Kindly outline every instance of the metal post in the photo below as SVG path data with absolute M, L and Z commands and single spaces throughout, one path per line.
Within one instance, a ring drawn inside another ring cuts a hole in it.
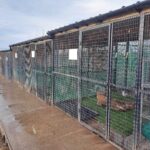
M 143 57 L 143 53 L 144 39 L 144 29 L 145 19 L 145 15 L 143 11 L 141 14 L 141 45 L 140 43 L 141 46 L 140 47 L 142 55 L 141 56 L 141 72 L 139 73 L 141 73 L 140 77 L 141 75 L 141 87 L 140 88 L 142 89 L 140 89 L 142 92 L 139 94 L 141 94 L 140 97 L 141 102 L 140 103 L 140 116 L 138 117 L 140 117 L 139 132 L 140 136 L 139 134 L 139 138 L 141 141 L 141 134 L 142 124 L 142 120 L 143 106 L 143 95 L 142 91 L 143 93 L 144 85 L 144 68 Z
M 35 74 L 35 80 L 36 78 L 35 82 L 36 81 L 35 85 L 36 89 L 36 96 L 38 96 L 37 89 L 37 65 L 36 67 L 37 63 L 36 65 L 37 54 L 36 49 L 37 51 L 37 44 L 35 42 L 35 57 L 34 62 Z
M 79 31 L 79 42 L 78 57 L 78 121 L 81 122 L 81 63 L 82 65 L 81 61 L 82 49 L 82 31 Z
M 44 76 L 43 83 L 44 81 L 43 90 L 43 97 L 46 102 L 47 102 L 47 94 L 46 90 L 47 86 L 46 87 L 47 82 L 46 84 L 47 80 L 47 73 L 46 75 L 47 69 L 47 53 L 46 55 L 47 51 L 46 41 L 44 41 Z
M 135 112 L 135 116 L 134 133 L 134 142 L 133 149 L 136 149 L 138 145 L 140 138 L 141 122 L 142 116 L 141 118 L 142 112 L 142 104 L 141 106 L 142 102 L 142 98 L 141 100 L 142 96 L 141 94 L 142 82 L 142 71 L 143 55 L 143 43 L 144 27 L 144 12 L 141 12 L 140 16 L 140 20 L 139 37 L 139 42 L 138 57 L 138 61 L 137 74 L 136 93 L 136 101 Z
M 52 74 L 52 81 L 51 79 L 52 83 L 51 82 L 52 86 L 52 92 L 51 90 L 52 94 L 51 105 L 54 105 L 54 91 L 55 81 L 55 77 L 54 70 L 55 72 L 54 67 L 54 62 L 55 58 L 53 57 L 55 57 L 54 53 L 53 40 L 51 40 L 51 53 L 52 51 L 51 55 L 52 69 L 51 76 Z
M 13 80 L 13 68 L 14 70 L 13 63 L 13 52 L 11 46 L 10 49 L 10 72 L 11 80 Z
M 113 33 L 113 24 L 110 24 L 109 27 L 109 34 L 108 47 L 109 49 L 108 54 L 109 52 L 108 60 L 109 58 L 108 63 L 108 68 L 107 83 L 108 81 L 107 88 L 108 89 L 107 96 L 107 100 L 106 115 L 106 123 L 107 127 L 106 131 L 107 129 L 106 134 L 106 139 L 110 140 L 109 139 L 110 133 L 110 116 L 111 100 L 111 90 L 112 74 L 112 51 L 113 47 L 112 43 Z
M 36 52 L 36 45 L 34 42 L 34 49 L 35 55 L 33 59 L 31 56 L 31 76 L 32 74 L 31 81 L 31 85 L 35 88 L 36 88 L 35 83 L 36 85 L 35 81 L 36 83 L 36 77 L 35 66 Z M 35 95 L 37 94 L 35 93 L 34 93 Z M 32 51 L 31 52 L 32 54 Z M 35 89 L 34 88 L 34 90 L 35 90 Z
M 21 66 L 20 61 L 20 49 L 18 50 L 17 48 L 18 59 L 17 57 L 18 62 L 17 60 L 18 66 L 18 83 L 22 82 L 21 81 L 21 77 L 20 64 Z

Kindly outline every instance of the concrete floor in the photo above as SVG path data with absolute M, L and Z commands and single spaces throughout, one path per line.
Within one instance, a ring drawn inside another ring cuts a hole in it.
M 43 102 L 33 95 L 26 92 L 26 90 L 20 87 L 16 83 L 12 81 L 8 81 L 0 76 L 0 119 L 1 123 L 0 124 L 3 128 L 8 138 L 10 145 L 13 150 L 116 150 L 116 148 L 104 140 L 80 125 L 78 121 L 68 116 L 63 112 L 59 110 L 55 107 L 49 106 Z
M 4 140 L 3 136 L 2 135 L 0 130 L 0 150 L 9 150 L 7 145 Z

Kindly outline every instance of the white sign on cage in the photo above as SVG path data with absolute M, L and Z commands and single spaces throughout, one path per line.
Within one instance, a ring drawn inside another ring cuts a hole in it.
M 77 60 L 78 58 L 77 57 L 78 49 L 69 49 L 69 60 Z
M 8 61 L 8 57 L 6 57 L 5 60 Z
M 31 57 L 34 58 L 35 58 L 35 51 L 32 51 L 31 53 Z
M 18 56 L 17 51 L 15 54 L 15 57 L 17 60 Z

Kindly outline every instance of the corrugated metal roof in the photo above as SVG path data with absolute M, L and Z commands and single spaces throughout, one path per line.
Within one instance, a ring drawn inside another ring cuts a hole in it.
M 57 29 L 53 30 L 47 32 L 48 36 L 44 36 L 29 40 L 18 43 L 11 45 L 10 46 L 10 47 L 17 46 L 25 44 L 28 44 L 34 42 L 45 40 L 51 38 L 53 38 L 53 35 L 70 30 L 78 28 L 85 26 L 87 26 L 93 23 L 99 23 L 104 21 L 110 18 L 114 17 L 128 13 L 135 12 L 139 12 L 143 10 L 143 9 L 150 8 L 150 0 L 145 0 L 145 1 L 134 3 L 136 4 L 131 5 L 126 7 L 124 6 L 121 8 L 117 10 L 113 11 L 111 11 L 102 15 L 97 15 L 99 16 L 94 17 L 71 24 Z
M 72 29 L 79 28 L 83 26 L 85 26 L 89 25 L 93 23 L 99 23 L 104 21 L 110 18 L 125 14 L 129 12 L 139 12 L 143 10 L 143 9 L 150 8 L 150 0 L 145 0 L 145 1 L 134 3 L 136 4 L 131 5 L 126 7 L 124 6 L 120 9 L 113 11 L 111 11 L 102 15 L 99 15 L 95 17 L 90 18 L 86 20 L 82 20 L 82 21 L 71 24 L 54 30 L 48 31 L 47 34 L 51 37 L 56 34 L 58 33 L 67 31 Z
M 25 41 L 21 42 L 11 45 L 10 46 L 10 47 L 22 45 L 36 42 L 46 40 L 50 38 L 46 35 L 47 36 L 43 36 L 36 38 Z

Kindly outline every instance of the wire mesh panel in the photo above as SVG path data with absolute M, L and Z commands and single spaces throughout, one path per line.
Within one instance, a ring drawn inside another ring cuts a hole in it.
M 142 94 L 141 92 L 142 98 L 141 96 L 142 102 L 142 117 L 141 134 L 141 143 L 139 145 L 139 149 L 149 149 L 150 147 L 150 15 L 146 15 L 145 17 L 144 28 L 144 34 L 143 57 L 143 73 L 142 90 Z
M 1 74 L 7 78 L 8 79 L 12 79 L 12 75 L 13 71 L 12 73 L 13 65 L 12 56 L 12 52 L 10 51 L 2 51 L 4 52 L 0 52 L 0 74 Z
M 30 45 L 28 45 L 24 47 L 25 62 L 24 66 L 25 64 L 24 68 L 25 66 L 25 77 L 26 75 L 25 82 L 25 87 L 29 89 L 30 91 L 31 86 L 30 88 L 31 84 L 31 50 L 29 46 Z
M 79 33 L 77 32 L 73 32 L 75 33 L 71 33 L 56 37 L 54 40 L 54 71 L 56 72 L 72 75 L 77 75 L 77 59 L 72 59 L 68 56 L 72 53 L 70 52 L 78 48 L 78 39 Z
M 17 55 L 18 67 L 19 82 L 23 85 L 25 84 L 26 77 L 25 70 L 25 62 L 24 47 L 22 46 L 21 45 L 18 49 Z
M 113 47 L 112 58 L 112 78 L 111 97 L 111 101 L 110 122 L 110 140 L 114 142 L 125 149 L 132 149 L 132 148 L 134 141 L 134 136 L 133 132 L 134 124 L 135 99 L 136 74 L 137 66 L 138 48 L 139 30 L 140 18 L 138 17 L 133 17 L 135 18 L 130 18 L 122 21 L 116 22 L 113 25 L 113 36 L 112 43 Z
M 76 118 L 78 117 L 78 105 L 77 101 L 78 97 L 77 93 L 78 87 L 78 82 L 77 78 L 70 77 L 63 75 L 55 74 L 54 81 L 55 79 L 54 94 L 54 101 L 56 106 L 57 106 L 64 111 L 72 116 Z
M 1 52 L 0 57 L 1 69 L 1 74 L 4 75 L 5 75 L 5 64 L 4 66 L 5 62 L 4 59 L 5 61 L 5 57 L 4 52 Z
M 95 129 L 99 131 L 102 135 L 106 135 L 106 114 L 107 94 L 107 83 L 108 61 L 108 57 L 109 45 L 108 47 L 109 39 L 109 26 L 105 26 L 99 28 L 86 31 L 83 31 L 82 36 L 82 54 L 81 63 L 82 61 L 81 70 L 81 98 L 82 96 L 81 105 L 81 120 Z
M 45 98 L 44 88 L 45 84 L 44 85 L 45 81 L 44 82 L 45 78 L 45 44 L 43 43 L 39 43 L 41 44 L 37 44 L 36 47 L 36 74 L 37 90 L 37 96 L 38 96 L 42 99 L 44 100 Z
M 79 34 L 78 32 L 73 32 L 71 33 L 70 33 L 58 36 L 54 38 L 53 46 L 54 48 L 54 77 L 54 103 L 60 108 L 68 113 L 74 117 L 77 117 L 77 110 L 78 102 L 77 104 L 78 98 L 77 92 L 78 86 L 78 79 L 77 75 L 78 73 L 77 69 L 78 60 L 77 53 L 78 49 L 78 45 L 79 41 L 78 42 Z
M 148 150 L 150 147 L 150 95 L 149 88 L 144 88 L 144 92 L 142 94 L 143 103 L 142 108 L 142 119 L 141 134 L 141 140 L 138 146 L 138 149 L 141 150 L 141 149 L 144 150 Z
M 12 53 L 13 67 L 13 79 L 18 80 L 18 59 L 16 58 L 18 58 L 17 54 L 18 56 L 17 51 L 17 47 L 15 46 L 16 47 L 12 47 Z
M 4 68 L 3 66 L 4 70 L 4 76 L 8 79 L 12 79 L 12 56 L 11 52 L 4 52 L 4 57 L 3 58 L 4 64 L 3 62 Z
M 8 59 L 8 67 L 9 79 L 12 79 L 13 78 L 12 71 L 13 70 L 12 65 L 13 61 L 12 63 L 13 59 L 12 61 L 12 52 L 9 52 Z
M 35 55 L 36 48 L 35 44 L 30 44 L 30 55 L 31 59 L 30 57 L 31 65 L 31 72 L 29 71 L 30 72 L 31 80 L 29 80 L 30 82 L 30 88 L 31 94 L 32 92 L 35 96 L 36 94 L 37 89 L 35 88 L 37 88 L 36 75 L 36 62 L 35 58 L 36 60 Z
M 53 96 L 52 89 L 53 82 L 52 81 L 52 74 L 53 68 L 52 51 L 51 47 L 52 47 L 51 43 L 52 45 L 52 41 L 46 41 L 45 45 L 46 43 L 46 77 L 45 81 L 46 79 L 45 86 L 45 92 L 46 100 L 48 101 L 52 100 Z
M 20 50 L 18 46 L 17 48 L 17 52 L 16 50 L 15 54 L 14 58 L 15 56 L 16 66 L 16 75 L 18 83 L 20 80 L 20 74 L 21 76 L 20 71 L 20 67 L 22 69 L 20 66 L 20 59 L 18 58 L 19 56 L 19 50 Z

